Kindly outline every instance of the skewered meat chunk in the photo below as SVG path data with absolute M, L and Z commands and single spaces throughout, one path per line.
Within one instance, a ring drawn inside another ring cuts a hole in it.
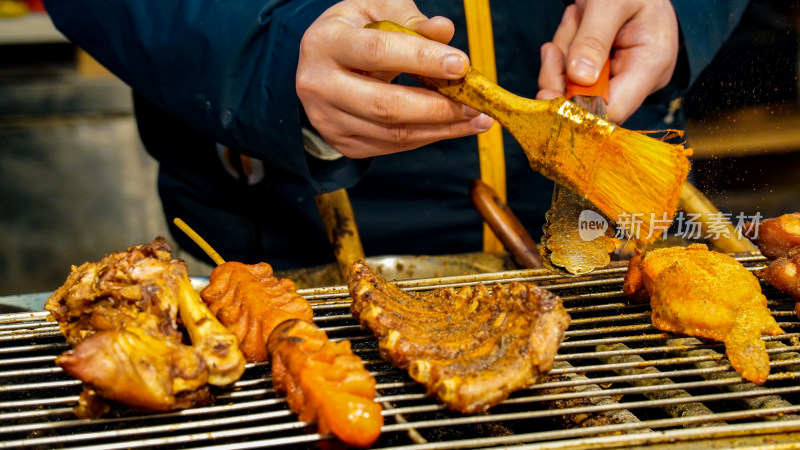
M 503 401 L 512 392 L 538 382 L 552 368 L 553 360 L 570 320 L 558 297 L 533 285 L 511 282 L 507 287 L 496 283 L 491 290 L 481 284 L 455 289 L 439 289 L 423 294 L 406 293 L 378 275 L 362 260 L 352 263 L 348 283 L 353 302 L 351 309 L 353 315 L 378 338 L 382 357 L 391 361 L 397 367 L 408 370 L 411 377 L 426 386 L 428 393 L 435 394 L 451 409 L 467 413 L 485 410 Z
M 753 225 L 744 228 L 745 235 L 755 242 L 762 254 L 766 257 L 773 260 L 778 258 L 785 257 L 792 248 L 800 247 L 800 213 L 784 214 L 776 218 L 770 218 L 760 222 L 757 228 Z
M 800 247 L 791 250 L 784 256 L 773 261 L 764 269 L 758 274 L 763 278 L 771 285 L 798 301 L 795 305 L 796 314 L 800 317 Z
M 761 278 L 765 279 L 768 283 L 796 300 L 795 309 L 796 315 L 800 318 L 800 213 L 784 214 L 777 218 L 769 218 L 760 223 L 757 236 L 753 227 L 748 228 L 750 238 L 757 244 L 763 255 L 772 260 L 768 266 L 757 274 Z
M 784 333 L 768 310 L 766 297 L 762 294 L 759 280 L 731 256 L 711 251 L 703 244 L 693 244 L 685 248 L 679 247 L 656 249 L 644 255 L 638 254 L 630 261 L 624 284 L 624 291 L 629 297 L 639 300 L 650 299 L 653 326 L 664 331 L 723 341 L 731 364 L 742 377 L 757 384 L 763 384 L 766 380 L 770 370 L 765 343 L 761 339 L 761 334 L 776 335 Z
M 215 268 L 209 279 L 209 285 L 202 290 L 200 295 L 214 315 L 232 332 L 237 336 L 240 346 L 249 362 L 267 361 L 268 357 L 266 345 L 270 335 L 277 325 L 286 320 L 296 318 L 311 322 L 313 316 L 313 312 L 308 302 L 296 292 L 295 284 L 291 280 L 274 277 L 272 267 L 266 263 L 248 265 L 237 262 L 227 262 Z
M 227 262 L 216 267 L 210 276 L 209 285 L 201 291 L 201 296 L 218 319 L 236 335 L 248 360 L 254 362 L 272 360 L 272 377 L 276 391 L 286 393 L 290 409 L 299 415 L 300 420 L 317 422 L 320 433 L 331 432 L 348 445 L 363 447 L 371 445 L 379 436 L 383 422 L 382 409 L 373 399 L 375 394 L 375 380 L 364 368 L 360 359 L 352 353 L 349 341 L 330 342 L 325 333 L 312 324 L 313 312 L 308 301 L 298 294 L 292 280 L 274 278 L 271 266 L 266 263 L 248 265 L 236 262 Z
M 360 358 L 352 353 L 349 341 L 331 342 L 325 332 L 310 323 L 294 318 L 281 323 L 270 336 L 268 346 L 272 359 L 274 388 L 279 392 L 285 392 L 291 409 L 299 414 L 299 419 L 305 421 L 317 421 L 319 433 L 332 433 L 347 444 L 358 447 L 369 447 L 378 439 L 383 421 L 381 406 L 374 401 L 376 381 L 364 367 Z
M 96 262 L 74 267 L 66 282 L 49 297 L 45 305 L 51 320 L 56 320 L 72 349 L 59 356 L 56 361 L 66 372 L 82 380 L 86 389 L 76 414 L 93 414 L 107 409 L 89 402 L 100 401 L 98 397 L 120 402 L 147 411 L 164 411 L 208 403 L 211 399 L 207 384 L 227 385 L 237 380 L 244 371 L 244 359 L 238 348 L 235 336 L 225 330 L 208 311 L 191 285 L 185 265 L 182 261 L 171 259 L 169 246 L 163 238 L 157 238 L 149 244 L 134 246 L 123 252 L 113 253 Z M 195 347 L 183 345 L 183 333 L 179 326 L 181 322 L 188 330 Z

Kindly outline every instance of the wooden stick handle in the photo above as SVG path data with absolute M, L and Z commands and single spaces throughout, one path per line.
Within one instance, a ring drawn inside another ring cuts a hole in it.
M 340 272 L 346 281 L 351 263 L 365 257 L 353 210 L 346 189 L 340 189 L 332 192 L 320 194 L 315 197 L 316 204 L 323 222 L 329 241 L 333 247 L 334 252 Z
M 470 61 L 472 66 L 481 72 L 492 82 L 497 82 L 497 70 L 495 56 L 494 36 L 491 13 L 490 0 L 463 0 Z M 507 198 L 505 156 L 502 127 L 499 123 L 495 123 L 490 129 L 477 135 L 480 175 L 481 180 L 492 188 L 500 200 L 505 202 Z M 503 250 L 503 245 L 487 223 L 483 223 L 483 251 L 488 253 L 499 252 Z
M 718 228 L 722 227 L 721 232 L 716 239 L 712 240 L 714 248 L 720 251 L 733 253 L 742 252 L 756 252 L 759 250 L 751 241 L 744 237 L 736 238 L 738 234 L 731 222 L 725 219 L 721 216 L 720 212 L 706 196 L 688 181 L 683 184 L 679 201 L 679 205 L 686 213 L 695 214 L 699 214 L 699 221 L 705 234 L 712 225 Z
M 510 209 L 496 194 L 491 188 L 480 180 L 472 180 L 470 187 L 471 198 L 477 209 L 481 215 L 511 254 L 516 262 L 524 268 L 542 268 L 543 264 L 537 246 L 524 227 Z

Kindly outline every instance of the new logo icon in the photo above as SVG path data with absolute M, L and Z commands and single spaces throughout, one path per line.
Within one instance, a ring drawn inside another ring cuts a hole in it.
M 587 241 L 591 241 L 605 234 L 605 233 L 609 226 L 608 221 L 603 216 L 592 210 L 583 210 L 579 216 L 579 234 L 582 240 Z

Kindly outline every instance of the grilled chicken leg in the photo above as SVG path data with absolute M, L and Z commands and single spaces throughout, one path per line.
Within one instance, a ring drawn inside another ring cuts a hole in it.
M 112 400 L 149 411 L 162 411 L 206 404 L 212 399 L 206 383 L 225 385 L 235 381 L 244 369 L 244 359 L 237 347 L 235 336 L 223 328 L 207 310 L 191 286 L 185 263 L 171 258 L 169 246 L 163 238 L 158 238 L 149 244 L 134 246 L 125 251 L 107 255 L 99 261 L 73 268 L 65 283 L 48 298 L 45 307 L 50 313 L 49 319 L 58 321 L 60 329 L 73 349 L 63 353 L 55 360 L 63 369 L 84 382 L 84 391 L 75 414 L 84 417 L 100 414 L 107 409 L 100 399 Z M 179 312 L 196 346 L 185 345 L 179 319 Z
M 164 411 L 189 407 L 208 403 L 212 397 L 206 385 L 208 377 L 205 362 L 193 348 L 171 340 L 164 339 L 142 328 L 131 327 L 121 330 L 101 331 L 84 340 L 72 350 L 59 356 L 56 362 L 64 371 L 88 384 L 103 398 L 119 401 L 143 411 Z
M 744 232 L 747 237 L 754 241 L 763 255 L 772 260 L 787 256 L 789 251 L 800 246 L 800 213 L 792 213 L 773 218 L 767 219 L 759 223 L 757 227 L 753 224 L 744 228 Z

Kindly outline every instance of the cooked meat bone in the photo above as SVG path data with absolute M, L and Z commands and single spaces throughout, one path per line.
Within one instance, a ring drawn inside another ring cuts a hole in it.
M 512 283 L 507 286 L 495 284 L 491 291 L 481 284 L 456 291 L 452 289 L 438 289 L 428 293 L 415 295 L 404 292 L 375 273 L 362 259 L 352 265 L 348 284 L 353 298 L 351 313 L 378 337 L 381 355 L 398 367 L 409 370 L 410 377 L 426 386 L 429 393 L 435 393 L 449 408 L 464 412 L 481 411 L 501 402 L 513 391 L 535 384 L 551 369 L 554 357 L 570 319 L 558 297 L 533 285 Z
M 208 382 L 213 385 L 224 386 L 231 384 L 239 379 L 245 370 L 245 359 L 238 345 L 237 337 L 221 324 L 208 309 L 192 286 L 188 278 L 183 277 L 178 280 L 178 305 L 181 318 L 189 334 L 192 343 L 206 363 L 209 371 Z

